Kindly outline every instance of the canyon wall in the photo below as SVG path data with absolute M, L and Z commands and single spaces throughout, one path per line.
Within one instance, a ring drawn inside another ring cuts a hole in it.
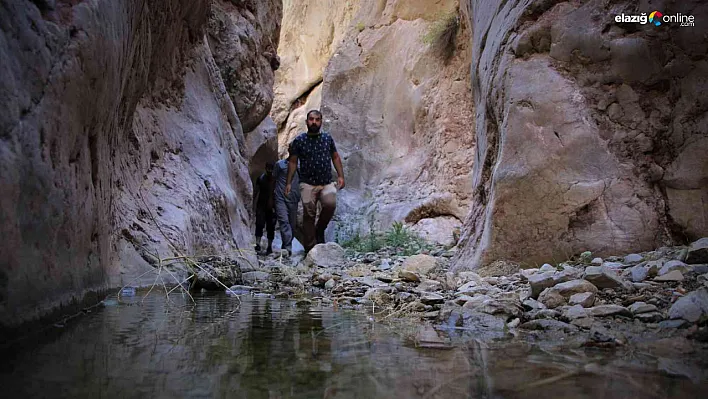
M 0 0 L 1 56 L 0 103 L 5 111 L 0 119 L 0 234 L 4 242 L 0 249 L 0 315 L 4 329 L 45 315 L 58 307 L 81 300 L 85 293 L 128 284 L 145 285 L 162 280 L 174 284 L 178 278 L 164 272 L 156 279 L 157 259 L 182 254 L 193 255 L 243 253 L 245 262 L 252 262 L 249 208 L 252 194 L 248 173 L 249 150 L 243 130 L 261 134 L 257 127 L 266 116 L 272 100 L 273 69 L 278 67 L 277 45 L 282 7 L 279 1 L 166 0 L 160 1 L 53 1 Z
M 708 86 L 707 39 L 708 6 L 701 1 L 671 2 L 538 1 L 520 0 L 501 1 L 462 0 L 462 11 L 472 27 L 469 33 L 473 56 L 471 67 L 477 147 L 472 182 L 475 197 L 464 225 L 457 263 L 458 269 L 481 267 L 499 258 L 533 265 L 563 259 L 588 249 L 601 256 L 653 249 L 664 244 L 686 242 L 708 234 L 708 101 L 703 93 Z M 679 13 L 695 15 L 695 27 L 614 22 L 615 15 L 649 13 L 657 9 L 666 15 Z
M 273 111 L 274 119 L 280 123 L 279 138 L 281 156 L 295 135 L 305 130 L 304 120 L 307 110 L 321 107 L 325 117 L 324 126 L 334 137 L 343 160 L 347 187 L 338 194 L 338 211 L 327 233 L 327 239 L 345 240 L 355 234 L 368 232 L 371 216 L 377 229 L 387 228 L 395 221 L 404 221 L 431 240 L 451 243 L 454 230 L 466 215 L 471 196 L 471 174 L 474 152 L 474 111 L 470 89 L 470 47 L 467 38 L 468 24 L 459 18 L 458 1 L 448 0 L 426 1 L 403 1 L 343 2 L 322 17 L 318 7 L 305 5 L 303 1 L 293 2 L 293 8 L 303 12 L 289 15 L 286 5 L 280 49 L 284 66 L 276 82 L 276 99 Z

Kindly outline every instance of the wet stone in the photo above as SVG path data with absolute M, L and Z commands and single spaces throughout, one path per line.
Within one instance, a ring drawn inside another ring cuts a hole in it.
M 593 259 L 592 260 L 590 263 L 592 265 L 598 266 L 602 265 L 603 261 L 603 259 L 599 257 L 597 257 Z

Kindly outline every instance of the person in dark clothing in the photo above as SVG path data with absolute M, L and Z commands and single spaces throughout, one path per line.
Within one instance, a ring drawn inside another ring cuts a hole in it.
M 275 206 L 282 243 L 281 249 L 287 251 L 288 256 L 292 254 L 292 243 L 297 220 L 298 203 L 300 199 L 299 190 L 292 190 L 289 195 L 285 196 L 285 188 L 287 183 L 288 159 L 282 159 L 275 164 L 273 173 L 275 177 L 275 189 L 274 194 Z M 298 174 L 296 171 L 291 183 L 297 186 L 299 183 Z M 290 146 L 288 151 L 293 152 Z
M 272 244 L 275 233 L 275 227 L 274 196 L 275 181 L 273 173 L 274 162 L 267 162 L 265 172 L 256 180 L 254 197 L 254 201 L 256 205 L 256 245 L 255 249 L 257 253 L 261 251 L 260 245 L 263 233 L 264 226 L 267 231 L 268 247 L 267 245 L 266 254 L 272 253 Z
M 303 219 L 304 251 L 309 252 L 315 245 L 325 242 L 324 233 L 336 209 L 336 191 L 344 188 L 345 184 L 342 163 L 333 139 L 327 132 L 320 131 L 322 124 L 322 113 L 316 109 L 307 113 L 307 133 L 302 133 L 294 139 L 291 145 L 285 194 L 290 195 L 293 177 L 297 168 L 300 180 L 299 189 L 304 210 Z M 334 164 L 338 175 L 336 187 L 332 180 L 331 164 Z M 318 202 L 321 207 L 319 218 L 315 224 Z

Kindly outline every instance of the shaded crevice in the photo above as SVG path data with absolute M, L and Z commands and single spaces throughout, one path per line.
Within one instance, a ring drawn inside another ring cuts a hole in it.
M 296 99 L 291 103 L 288 113 L 287 117 L 280 123 L 278 127 L 278 131 L 282 131 L 285 127 L 290 116 L 295 110 L 304 105 L 307 101 L 309 97 L 316 88 L 323 83 L 323 79 L 321 78 L 309 87 Z

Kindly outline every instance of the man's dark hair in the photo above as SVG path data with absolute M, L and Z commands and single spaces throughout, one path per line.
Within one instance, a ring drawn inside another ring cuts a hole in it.
M 318 110 L 311 110 L 307 113 L 306 118 L 307 119 L 309 119 L 310 114 L 314 114 L 313 113 L 321 118 L 322 118 L 322 113 Z
M 267 163 L 266 161 L 265 168 L 268 169 L 272 169 L 274 166 L 274 162 L 272 161 L 268 161 Z

